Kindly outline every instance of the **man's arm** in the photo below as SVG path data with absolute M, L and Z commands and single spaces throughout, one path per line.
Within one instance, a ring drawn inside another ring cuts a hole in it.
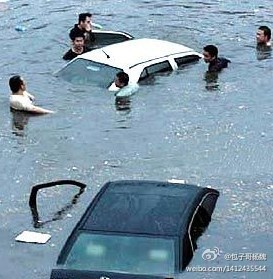
M 53 111 L 39 107 L 40 106 L 36 106 L 32 105 L 34 106 L 28 108 L 28 111 L 34 113 L 41 114 L 54 113 L 54 111 Z

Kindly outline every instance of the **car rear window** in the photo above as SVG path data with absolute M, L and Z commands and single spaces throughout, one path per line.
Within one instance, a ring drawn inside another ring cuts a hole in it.
M 65 268 L 71 269 L 95 271 L 122 272 L 136 274 L 169 274 L 174 273 L 175 267 L 175 238 L 162 238 L 138 236 L 99 234 L 94 234 L 86 232 L 81 232 L 78 236 L 66 258 L 64 264 Z

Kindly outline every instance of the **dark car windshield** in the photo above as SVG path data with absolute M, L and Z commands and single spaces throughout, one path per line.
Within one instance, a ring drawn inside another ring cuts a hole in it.
M 56 74 L 57 77 L 60 77 L 67 81 L 77 85 L 87 85 L 94 84 L 104 88 L 108 87 L 115 78 L 117 72 L 122 71 L 122 69 L 117 68 L 113 67 L 103 64 L 80 58 L 75 59 L 75 60 L 68 64 L 58 72 Z
M 101 234 L 93 234 L 85 232 L 81 232 L 78 236 L 73 246 L 64 260 L 64 266 L 68 269 L 80 270 L 99 271 L 118 272 L 123 273 L 152 275 L 159 274 L 173 274 L 175 269 L 175 238 L 161 238 L 137 236 L 132 236 Z

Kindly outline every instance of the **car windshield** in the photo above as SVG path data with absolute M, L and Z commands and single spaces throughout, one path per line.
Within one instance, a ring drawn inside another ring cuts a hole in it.
M 88 85 L 93 84 L 106 88 L 112 83 L 115 78 L 117 72 L 122 71 L 122 69 L 117 68 L 113 67 L 103 64 L 88 60 L 79 58 L 68 64 L 58 72 L 57 72 L 56 76 L 60 77 L 67 81 L 77 85 Z
M 148 275 L 163 274 L 173 274 L 175 269 L 175 238 L 161 238 L 137 236 L 111 235 L 103 234 L 93 234 L 85 232 L 81 232 L 78 236 L 73 246 L 66 257 L 64 264 L 67 269 L 116 272 L 135 274 L 144 274 Z

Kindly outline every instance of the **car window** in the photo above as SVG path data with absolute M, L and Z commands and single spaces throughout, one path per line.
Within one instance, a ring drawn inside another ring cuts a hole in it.
M 165 60 L 167 61 L 165 61 L 158 63 L 145 67 L 140 76 L 139 81 L 143 80 L 144 79 L 155 75 L 156 74 L 161 73 L 168 72 L 172 71 L 172 68 L 169 62 L 169 61 Z
M 67 65 L 56 74 L 57 77 L 61 77 L 65 80 L 77 85 L 91 85 L 89 84 L 97 85 L 104 88 L 108 87 L 115 78 L 117 72 L 122 71 L 121 69 L 113 67 L 103 64 L 81 58 L 77 58 Z
M 78 236 L 64 263 L 65 268 L 80 270 L 86 270 L 93 271 L 98 270 L 111 272 L 117 272 L 139 274 L 157 274 L 174 273 L 175 267 L 175 239 L 171 238 L 159 238 L 138 236 L 99 234 L 94 234 L 85 232 L 81 232 Z
M 178 67 L 178 68 L 182 68 L 187 65 L 191 63 L 195 63 L 199 61 L 200 57 L 196 55 L 187 55 L 187 56 L 175 58 L 174 59 Z
M 108 45 L 125 41 L 131 39 L 129 35 L 124 34 L 108 33 L 96 33 L 94 30 L 95 39 L 95 43 L 96 47 L 100 47 Z

